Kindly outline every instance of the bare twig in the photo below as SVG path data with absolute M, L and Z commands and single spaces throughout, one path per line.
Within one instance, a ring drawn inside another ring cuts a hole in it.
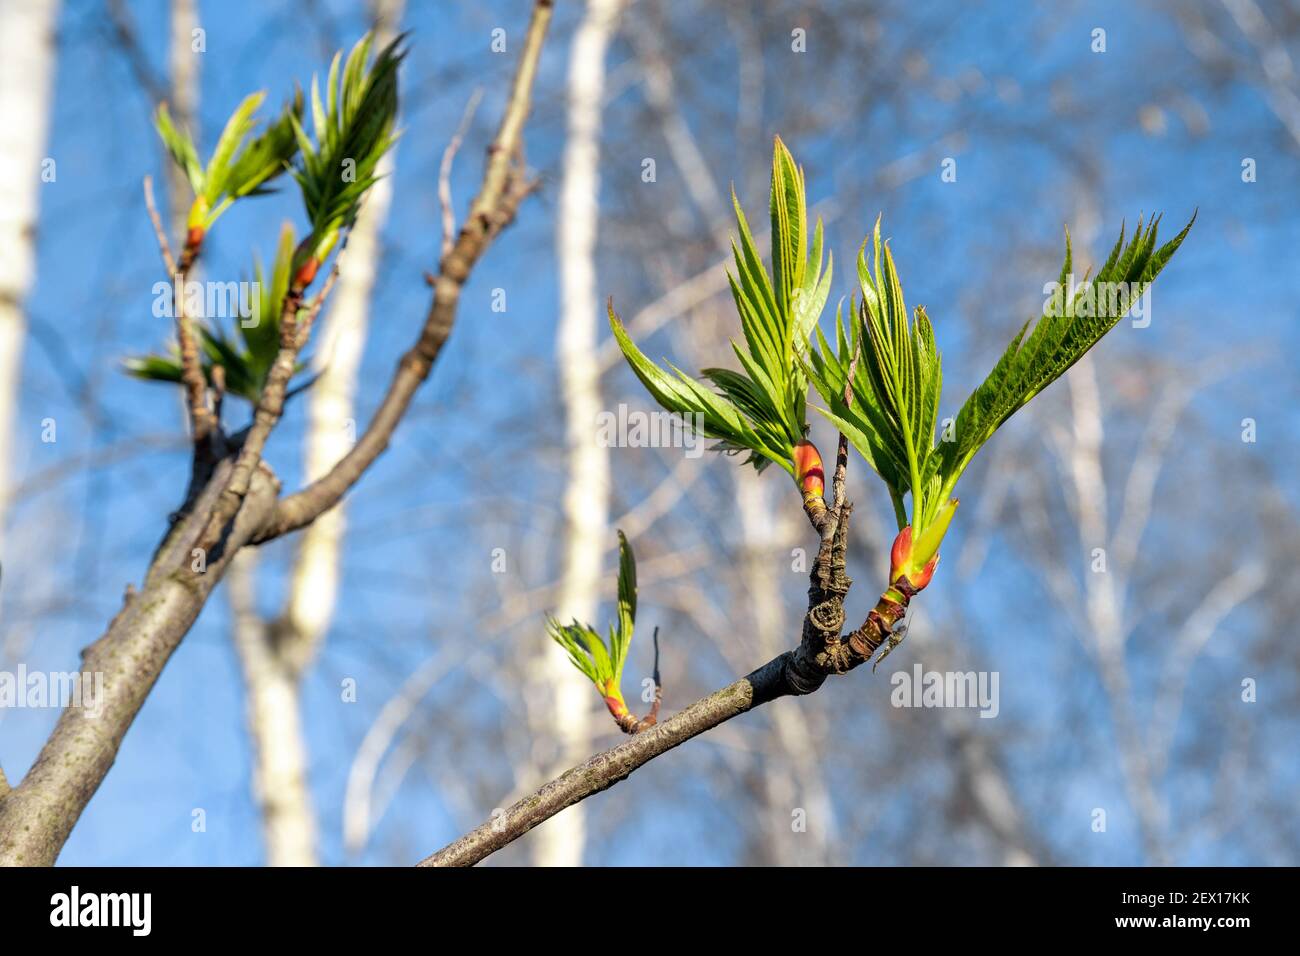
M 169 277 L 173 277 L 177 274 L 176 262 L 166 235 L 160 216 L 156 207 L 152 184 L 152 176 L 146 175 L 143 180 L 143 186 L 146 208 L 151 221 L 167 273 Z
M 455 217 L 450 179 L 454 158 L 460 147 L 471 123 L 483 94 L 483 89 L 480 87 L 475 89 L 466 105 L 459 126 L 445 149 L 441 160 L 438 184 L 438 190 L 442 219 L 442 242 L 440 260 L 445 260 L 453 249 L 455 233 Z
M 185 280 L 196 253 L 192 254 L 188 242 L 180 264 L 175 260 L 165 234 L 155 203 L 151 177 L 145 175 L 143 183 L 146 207 L 153 225 L 169 280 L 174 285 L 173 308 L 181 362 L 181 377 L 186 393 L 194 443 L 197 447 L 205 444 L 215 424 L 215 418 L 207 404 L 207 384 L 201 365 L 192 324 L 185 310 Z

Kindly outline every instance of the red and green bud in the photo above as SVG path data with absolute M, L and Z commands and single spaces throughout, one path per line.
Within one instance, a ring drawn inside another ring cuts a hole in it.
M 206 221 L 210 211 L 209 204 L 203 196 L 198 196 L 194 201 L 189 212 L 187 220 L 187 227 L 191 233 L 197 228 L 202 235 L 206 228 Z
M 315 256 L 310 256 L 302 262 L 294 273 L 291 280 L 291 289 L 303 290 L 312 283 L 317 273 L 320 263 Z
M 617 720 L 628 716 L 630 712 L 622 695 L 621 690 L 614 681 L 610 679 L 601 690 L 603 699 L 612 716 Z
M 318 238 L 313 234 L 306 236 L 296 249 L 293 258 L 294 269 L 291 279 L 291 288 L 301 291 L 307 288 L 314 280 L 321 265 L 333 249 L 339 237 L 338 230 L 333 229 Z
M 914 591 L 920 591 L 930 583 L 939 559 L 939 547 L 959 503 L 958 499 L 950 499 L 940 509 L 931 523 L 914 539 L 911 525 L 903 528 L 896 538 L 891 549 L 891 563 L 889 580 L 892 586 L 904 577 Z
M 822 497 L 824 493 L 824 471 L 821 457 L 816 447 L 810 441 L 802 440 L 794 445 L 792 452 L 796 481 L 805 498 L 812 497 Z

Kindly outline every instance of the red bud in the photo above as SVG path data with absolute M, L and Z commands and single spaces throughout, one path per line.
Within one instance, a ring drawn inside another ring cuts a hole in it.
M 319 267 L 319 262 L 314 256 L 310 257 L 302 264 L 294 275 L 292 281 L 292 287 L 299 289 L 304 289 L 311 284 L 315 277 Z
M 821 457 L 814 444 L 806 440 L 801 440 L 792 448 L 792 455 L 795 466 L 797 483 L 805 495 L 823 496 L 824 491 L 824 474 Z

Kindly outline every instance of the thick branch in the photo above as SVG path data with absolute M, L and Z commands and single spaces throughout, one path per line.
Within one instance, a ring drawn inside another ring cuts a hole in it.
M 250 491 L 219 556 L 208 554 L 205 565 L 193 552 L 208 517 L 234 466 L 229 457 L 220 463 L 187 517 L 176 523 L 157 552 L 141 592 L 128 595 L 123 607 L 101 638 L 83 652 L 83 686 L 101 691 L 66 708 L 27 776 L 0 803 L 0 865 L 52 865 L 76 822 L 113 763 L 122 740 L 165 665 L 193 623 L 233 555 L 269 515 L 279 487 L 268 471 L 258 468 Z
M 279 502 L 273 519 L 257 538 L 259 543 L 302 527 L 336 504 L 386 448 L 415 393 L 429 375 L 453 327 L 462 288 L 475 264 L 500 230 L 512 220 L 529 187 L 520 178 L 513 164 L 522 147 L 522 129 L 531 105 L 531 92 L 544 37 L 553 12 L 553 0 L 536 0 L 508 104 L 499 131 L 489 148 L 484 180 L 452 249 L 442 260 L 438 277 L 434 281 L 434 298 L 417 342 L 402 358 L 382 402 L 358 443 L 325 476 Z
M 630 738 L 627 742 L 593 757 L 549 783 L 484 824 L 422 861 L 419 866 L 472 866 L 566 808 L 627 778 L 633 771 L 658 756 L 732 718 L 779 697 L 794 693 L 785 677 L 791 654 L 786 652 L 741 679 L 699 701 L 665 721 Z

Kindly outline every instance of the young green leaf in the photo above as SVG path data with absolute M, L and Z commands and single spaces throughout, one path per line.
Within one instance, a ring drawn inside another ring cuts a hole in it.
M 301 92 L 284 109 L 280 117 L 262 134 L 245 146 L 245 140 L 258 124 L 255 115 L 265 98 L 265 92 L 256 92 L 242 100 L 225 125 L 206 167 L 201 166 L 193 142 L 188 133 L 176 127 L 165 103 L 160 105 L 155 115 L 155 126 L 171 157 L 185 172 L 196 198 L 190 213 L 190 225 L 205 232 L 236 198 L 266 192 L 265 185 L 285 170 L 297 151 L 297 142 L 293 132 L 293 120 L 302 110 Z
M 295 248 L 293 228 L 287 223 L 283 226 L 269 281 L 260 261 L 254 260 L 253 275 L 258 297 L 255 301 L 241 304 L 241 310 L 246 307 L 249 314 L 235 317 L 239 340 L 219 329 L 202 323 L 198 328 L 201 347 L 200 362 L 207 381 L 212 384 L 212 370 L 215 365 L 223 367 L 226 393 L 256 404 L 259 400 L 273 363 L 279 351 L 282 310 L 290 279 L 290 270 Z M 179 356 L 174 354 L 145 356 L 124 361 L 124 370 L 134 377 L 144 380 L 176 383 L 181 381 Z M 302 308 L 312 308 L 312 303 L 307 301 Z M 290 397 L 300 391 L 301 387 L 290 392 Z
M 618 533 L 620 549 L 617 620 L 610 625 L 607 643 L 590 625 L 575 621 L 566 626 L 551 616 L 546 617 L 548 635 L 567 651 L 573 664 L 590 679 L 607 702 L 614 701 L 626 712 L 621 690 L 621 680 L 635 626 L 637 591 L 635 557 L 621 529 Z
M 733 341 L 733 351 L 742 369 L 704 368 L 700 375 L 716 387 L 717 394 L 672 366 L 673 376 L 642 355 L 610 308 L 611 327 L 628 362 L 655 399 L 671 412 L 701 416 L 704 433 L 719 440 L 718 449 L 729 453 L 748 452 L 747 462 L 761 470 L 773 461 L 795 478 L 794 448 L 807 435 L 806 402 L 808 382 L 803 365 L 808 336 L 817 323 L 829 293 L 833 266 L 828 256 L 823 270 L 823 229 L 817 222 L 809 251 L 803 174 L 780 139 L 775 139 L 770 204 L 772 227 L 772 273 L 762 264 L 752 232 L 734 191 L 732 196 L 739 237 L 732 242 L 735 270 L 729 274 L 730 289 L 740 318 L 744 345 Z
M 290 122 L 301 152 L 300 164 L 293 172 L 301 187 L 312 231 L 318 245 L 314 253 L 321 260 L 337 239 L 339 231 L 351 225 L 357 213 L 361 199 L 377 178 L 376 170 L 381 158 L 398 139 L 393 132 L 398 106 L 396 71 L 406 52 L 400 47 L 406 37 L 398 37 L 369 62 L 373 35 L 367 34 L 352 48 L 339 74 L 341 54 L 333 58 L 327 80 L 326 101 L 322 102 L 317 80 L 313 78 L 311 93 L 314 143 L 295 116 Z
M 1195 220 L 1195 215 L 1173 239 L 1156 248 L 1159 217 L 1153 218 L 1145 230 L 1141 221 L 1126 246 L 1123 231 L 1096 277 L 1085 282 L 1070 294 L 1066 287 L 1071 282 L 1072 254 L 1067 230 L 1065 259 L 1058 282 L 1058 293 L 1031 331 L 1027 321 L 984 381 L 964 403 L 955 420 L 955 441 L 941 443 L 939 474 L 944 495 L 949 493 L 976 453 L 1011 416 L 1069 369 L 1128 313 L 1181 245 Z

